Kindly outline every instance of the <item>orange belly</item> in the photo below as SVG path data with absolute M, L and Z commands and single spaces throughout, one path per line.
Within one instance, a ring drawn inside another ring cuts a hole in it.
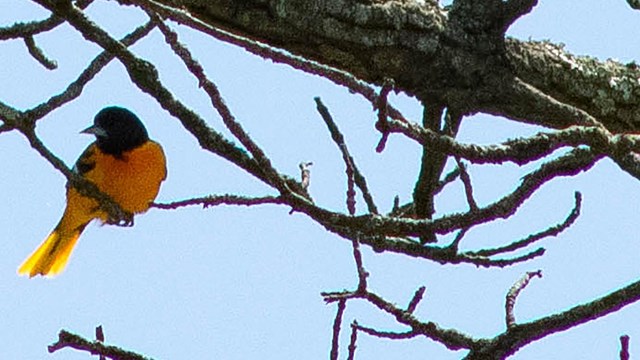
M 160 184 L 166 177 L 166 169 L 165 158 L 161 147 L 152 140 L 131 151 L 123 153 L 121 157 L 116 157 L 95 151 L 91 158 L 96 166 L 83 175 L 87 179 L 92 182 L 102 191 L 111 197 L 123 210 L 133 214 L 146 211 L 159 192 Z M 83 224 L 93 219 L 98 218 L 105 222 L 108 218 L 108 214 L 100 209 L 96 200 L 80 195 L 76 189 L 70 187 L 67 191 L 67 205 L 63 219 L 68 224 L 60 224 L 67 228 L 73 228 L 77 225 Z

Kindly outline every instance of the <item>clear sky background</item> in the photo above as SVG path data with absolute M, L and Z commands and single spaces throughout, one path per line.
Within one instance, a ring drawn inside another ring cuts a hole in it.
M 45 347 L 55 341 L 61 328 L 93 339 L 95 326 L 103 325 L 107 342 L 158 359 L 323 359 L 328 357 L 335 306 L 325 306 L 319 292 L 354 288 L 357 280 L 349 242 L 330 234 L 301 214 L 289 215 L 286 206 L 189 208 L 171 211 L 154 209 L 137 218 L 133 228 L 92 225 L 86 229 L 64 274 L 53 279 L 17 277 L 16 268 L 53 229 L 63 211 L 65 178 L 32 150 L 23 136 L 12 132 L 0 136 L 0 359 L 88 359 L 89 355 L 68 349 L 49 356 Z M 638 232 L 640 184 L 606 159 L 584 175 L 547 183 L 513 218 L 473 229 L 461 244 L 465 249 L 508 243 L 562 221 L 572 208 L 574 190 L 584 194 L 583 211 L 576 224 L 562 235 L 542 242 L 548 251 L 543 258 L 504 269 L 478 269 L 471 265 L 443 266 L 426 261 L 363 250 L 371 290 L 398 304 L 406 304 L 420 285 L 428 289 L 416 313 L 420 318 L 482 338 L 504 332 L 504 296 L 511 285 L 527 271 L 542 269 L 544 278 L 534 280 L 520 296 L 515 310 L 518 321 L 533 320 L 595 298 L 636 280 L 640 274 Z M 319 205 L 345 211 L 345 182 L 343 161 L 315 108 L 313 97 L 320 96 L 333 114 L 382 211 L 390 210 L 397 194 L 403 203 L 409 201 L 419 167 L 420 149 L 414 142 L 393 135 L 382 155 L 374 151 L 379 136 L 374 128 L 375 116 L 369 103 L 328 81 L 262 59 L 188 29 L 174 26 L 218 86 L 235 116 L 265 150 L 280 171 L 298 178 L 298 162 L 313 161 L 310 192 Z M 86 87 L 81 97 L 39 121 L 37 132 L 47 146 L 70 166 L 93 138 L 77 133 L 91 123 L 96 112 L 108 105 L 123 105 L 140 115 L 152 137 L 162 143 L 168 158 L 169 175 L 157 199 L 166 202 L 210 194 L 266 195 L 275 193 L 242 171 L 200 149 L 193 137 L 152 99 L 132 85 L 122 66 L 115 60 Z M 640 12 L 631 11 L 624 0 L 543 1 L 509 30 L 511 36 L 564 43 L 569 52 L 625 62 L 640 58 Z M 21 40 L 0 42 L 0 100 L 20 109 L 29 109 L 64 89 L 101 50 L 66 25 L 35 38 L 47 55 L 58 62 L 59 68 L 50 72 L 32 59 Z M 619 335 L 630 334 L 632 354 L 640 355 L 640 306 L 634 304 L 613 315 L 529 345 L 517 353 L 513 359 L 616 359 L 619 349 Z M 216 130 L 227 133 L 204 93 L 164 42 L 157 30 L 132 49 L 159 67 L 162 81 L 187 105 L 201 114 Z M 358 340 L 357 359 L 460 359 L 465 352 L 453 352 L 425 338 L 392 342 L 361 335 Z M 478 205 L 488 205 L 514 188 L 523 174 L 537 167 L 538 163 L 519 168 L 513 165 L 470 167 Z M 488 144 L 542 130 L 479 114 L 463 122 L 460 141 Z M 87 11 L 91 18 L 119 38 L 147 20 L 136 8 L 118 6 L 114 1 L 96 1 Z M 341 353 L 345 357 L 349 323 L 356 318 L 361 324 L 389 330 L 404 330 L 390 318 L 364 303 L 350 302 L 345 314 Z M 48 17 L 48 13 L 29 1 L 1 1 L 0 26 Z M 438 214 L 467 209 L 461 184 L 449 185 L 437 202 Z M 414 99 L 395 94 L 391 100 L 411 119 L 419 121 L 422 109 Z M 359 198 L 358 211 L 366 211 Z

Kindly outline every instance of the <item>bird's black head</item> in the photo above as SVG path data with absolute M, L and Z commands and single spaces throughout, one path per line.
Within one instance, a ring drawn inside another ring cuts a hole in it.
M 143 144 L 149 139 L 148 134 L 144 126 L 138 117 L 130 111 L 121 107 L 112 106 L 103 109 L 94 117 L 94 125 L 81 132 L 95 135 L 98 148 L 104 152 L 111 155 L 118 156 Z

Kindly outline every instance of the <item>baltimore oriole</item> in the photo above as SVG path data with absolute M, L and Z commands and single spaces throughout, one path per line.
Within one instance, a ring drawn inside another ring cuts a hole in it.
M 75 164 L 73 170 L 96 185 L 100 190 L 108 195 L 126 212 L 133 214 L 145 212 L 158 194 L 161 182 L 166 178 L 166 161 L 162 148 L 157 142 L 150 140 L 147 131 L 138 117 L 127 109 L 116 106 L 104 108 L 95 116 L 93 125 L 81 132 L 95 135 L 96 139 L 82 154 Z M 67 186 L 66 207 L 60 222 L 46 239 L 18 269 L 18 274 L 32 277 L 37 275 L 50 276 L 58 274 L 65 268 L 71 253 L 80 235 L 88 223 L 95 219 L 99 219 L 104 223 L 108 222 L 109 215 L 99 207 L 95 199 L 81 195 L 74 187 Z

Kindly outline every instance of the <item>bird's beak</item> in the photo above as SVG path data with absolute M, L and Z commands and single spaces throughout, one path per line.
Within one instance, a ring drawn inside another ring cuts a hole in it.
M 93 125 L 81 131 L 80 133 L 87 134 L 91 134 L 97 136 L 103 137 L 107 137 L 107 132 L 102 128 L 95 125 Z

